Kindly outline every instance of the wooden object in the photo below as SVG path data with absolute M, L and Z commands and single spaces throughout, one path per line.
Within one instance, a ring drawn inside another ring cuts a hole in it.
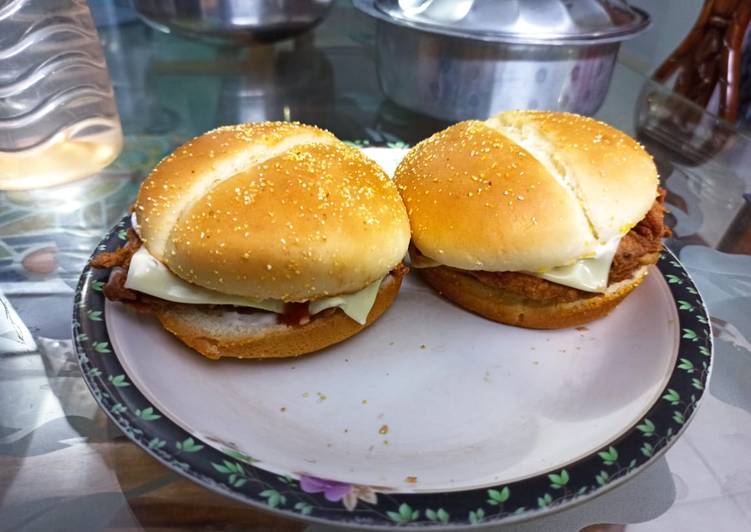
M 680 45 L 662 65 L 656 70 L 653 77 L 659 82 L 666 83 L 675 75 L 674 91 L 706 109 L 715 91 L 719 88 L 719 102 L 716 114 L 732 123 L 738 119 L 740 103 L 742 49 L 751 18 L 751 0 L 706 0 L 696 23 Z

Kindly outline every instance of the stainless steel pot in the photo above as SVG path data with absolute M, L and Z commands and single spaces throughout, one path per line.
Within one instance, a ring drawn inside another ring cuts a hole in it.
M 205 37 L 223 40 L 246 42 L 269 42 L 289 37 L 310 29 L 324 18 L 333 4 L 333 0 L 140 0 L 132 0 L 134 9 L 146 22 L 162 31 L 174 31 L 192 36 Z
M 385 94 L 397 104 L 412 110 L 446 120 L 458 120 L 487 117 L 497 112 L 515 109 L 539 109 L 574 112 L 589 115 L 597 111 L 607 94 L 615 61 L 621 41 L 645 29 L 650 24 L 648 15 L 629 6 L 625 2 L 586 0 L 571 2 L 551 0 L 355 0 L 356 7 L 376 18 L 376 58 L 379 81 Z

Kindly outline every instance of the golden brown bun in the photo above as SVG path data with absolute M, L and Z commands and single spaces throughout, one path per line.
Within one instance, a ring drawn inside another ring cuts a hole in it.
M 403 259 L 409 242 L 409 226 L 405 208 L 393 183 L 377 164 L 325 131 L 296 123 L 263 123 L 223 127 L 195 138 L 160 163 L 141 188 L 135 208 L 142 238 L 149 251 L 180 277 L 192 283 L 224 293 L 253 297 L 300 301 L 356 291 L 381 278 Z
M 415 146 L 396 170 L 395 179 L 408 210 L 414 243 L 423 255 L 442 264 L 465 270 L 510 271 L 540 271 L 567 264 L 591 254 L 597 245 L 626 232 L 646 214 L 657 195 L 657 174 L 651 158 L 637 143 L 622 133 L 594 120 L 569 114 L 538 112 L 501 113 L 485 122 L 469 121 L 451 126 Z
M 641 220 L 654 202 L 658 183 L 658 174 L 651 156 L 639 143 L 624 133 L 604 123 L 577 114 L 533 111 L 518 111 L 498 114 L 487 121 L 488 125 L 497 128 L 506 135 L 529 150 L 552 170 L 561 174 L 561 178 L 574 190 L 599 240 L 604 242 L 620 234 L 624 234 Z
M 647 266 L 638 269 L 631 278 L 609 286 L 607 292 L 571 302 L 553 302 L 535 301 L 523 298 L 499 288 L 482 283 L 473 277 L 450 268 L 442 267 L 430 268 L 418 270 L 421 277 L 440 294 L 465 309 L 497 322 L 533 329 L 554 329 L 578 326 L 605 316 L 642 282 L 647 273 Z
M 199 308 L 190 309 L 186 306 L 161 310 L 157 314 L 163 326 L 186 344 L 208 358 L 215 359 L 222 357 L 253 358 L 276 358 L 297 356 L 319 350 L 342 341 L 356 334 L 377 320 L 396 299 L 403 276 L 392 276 L 382 283 L 365 325 L 360 325 L 338 309 L 332 313 L 312 319 L 308 324 L 297 326 L 288 326 L 275 323 L 275 317 L 269 313 L 265 313 L 269 319 L 269 323 L 254 325 L 248 321 L 248 316 L 258 316 L 258 314 L 245 315 L 234 313 L 232 317 L 220 311 L 209 311 Z
M 337 143 L 337 139 L 329 132 L 310 126 L 295 123 L 267 122 L 263 123 L 221 127 L 194 138 L 176 149 L 158 164 L 143 183 L 138 195 L 135 208 L 142 238 L 152 255 L 163 261 L 170 234 L 183 210 L 202 197 L 218 182 L 231 178 L 251 166 L 275 156 L 296 145 L 311 143 Z
M 466 121 L 450 127 L 421 142 L 409 152 L 396 171 L 395 180 L 408 210 L 414 243 L 422 254 L 442 264 L 463 269 L 502 271 L 509 270 L 535 270 L 565 261 L 582 254 L 588 249 L 592 239 L 586 220 L 575 198 L 559 185 L 543 166 L 523 149 L 497 131 L 478 121 Z

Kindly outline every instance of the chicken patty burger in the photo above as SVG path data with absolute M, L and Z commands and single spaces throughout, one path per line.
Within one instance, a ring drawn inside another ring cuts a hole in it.
M 104 290 L 105 296 L 156 316 L 167 330 L 206 357 L 285 357 L 312 352 L 348 338 L 376 320 L 394 301 L 406 269 L 403 265 L 410 237 L 406 210 L 392 181 L 378 165 L 328 132 L 302 124 L 273 122 L 222 127 L 191 140 L 166 157 L 143 182 L 133 209 L 133 221 L 128 242 L 117 251 L 95 255 L 91 265 L 113 269 Z
M 458 305 L 492 320 L 523 327 L 549 329 L 580 325 L 607 314 L 642 281 L 650 265 L 658 261 L 662 239 L 668 232 L 663 222 L 664 191 L 658 187 L 657 169 L 648 153 L 631 137 L 601 122 L 573 114 L 532 111 L 504 112 L 485 121 L 466 121 L 451 126 L 413 147 L 397 169 L 395 180 L 406 205 L 412 229 L 411 264 L 429 285 Z

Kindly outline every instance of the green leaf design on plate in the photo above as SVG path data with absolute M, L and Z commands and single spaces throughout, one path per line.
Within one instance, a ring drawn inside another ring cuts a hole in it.
M 640 450 L 644 456 L 649 457 L 653 456 L 654 449 L 653 445 L 648 442 L 645 442 L 640 449 Z
M 608 481 L 610 477 L 607 471 L 602 470 L 597 474 L 595 478 L 598 485 L 600 486 L 604 486 Z
M 541 497 L 537 497 L 538 508 L 547 508 L 552 502 L 552 497 L 550 494 L 546 493 Z
M 161 418 L 161 415 L 154 413 L 153 407 L 147 407 L 143 409 L 137 409 L 135 412 L 138 417 L 146 421 L 152 421 Z
M 440 523 L 444 524 L 448 524 L 450 517 L 448 513 L 442 508 L 439 508 L 437 511 L 432 509 L 426 509 L 425 512 L 426 518 L 431 521 Z
M 127 231 L 124 229 L 122 229 L 118 231 L 117 235 L 118 239 L 123 240 L 127 240 Z
M 710 355 L 710 350 L 705 346 L 699 346 L 698 349 L 701 354 L 706 357 L 709 357 Z
M 399 507 L 397 512 L 390 511 L 386 512 L 389 518 L 394 522 L 398 524 L 407 524 L 411 522 L 416 521 L 419 517 L 419 510 L 414 510 L 406 503 L 402 503 Z
M 636 465 L 637 462 L 636 459 L 632 459 L 629 463 L 627 467 L 628 470 L 632 470 Z
M 370 145 L 370 141 L 367 139 L 357 139 L 359 140 L 343 141 L 347 144 L 354 147 L 366 147 Z
M 93 391 L 94 395 L 97 399 L 101 401 L 104 397 L 105 398 L 109 399 L 110 397 L 109 393 L 98 388 Z
M 223 460 L 222 464 L 211 463 L 214 468 L 221 473 L 228 475 L 227 481 L 230 485 L 238 488 L 244 485 L 248 480 L 247 474 L 240 463 Z M 287 501 L 282 495 L 280 499 L 274 499 L 277 505 L 282 505 Z M 261 495 L 268 499 L 268 495 L 262 495 Z M 267 490 L 270 494 L 272 490 Z
M 84 333 L 80 333 L 82 334 L 78 334 L 75 339 L 79 342 L 84 342 L 88 340 L 88 335 Z
M 641 432 L 646 436 L 649 437 L 654 435 L 656 428 L 653 422 L 649 418 L 645 418 L 641 424 L 637 425 L 637 429 Z
M 95 378 L 99 377 L 102 375 L 102 371 L 95 367 L 93 367 L 87 371 L 87 375 L 90 377 Z
M 698 337 L 696 332 L 692 329 L 684 328 L 682 338 L 690 340 L 695 342 L 698 341 Z
M 675 411 L 673 415 L 673 420 L 677 423 L 683 425 L 685 422 L 684 414 L 678 411 Z
M 148 443 L 148 448 L 153 449 L 159 449 L 163 448 L 166 445 L 167 441 L 163 440 L 156 437 L 151 439 Z
M 678 405 L 680 402 L 680 396 L 676 390 L 669 388 L 666 394 L 662 396 L 662 400 L 663 399 L 667 401 L 672 405 Z
M 527 510 L 526 509 L 525 507 L 519 507 L 512 513 L 515 515 L 523 513 Z
M 686 287 L 686 291 L 691 294 L 694 295 L 698 295 L 698 293 L 696 289 L 692 287 L 688 286 L 690 287 Z
M 680 363 L 677 367 L 687 372 L 687 373 L 691 373 L 694 371 L 694 367 L 693 363 L 689 360 L 685 358 L 681 358 Z
M 102 281 L 92 280 L 91 282 L 91 286 L 94 291 L 102 291 L 103 288 L 106 282 Z
M 102 311 L 100 310 L 88 310 L 87 313 L 88 318 L 93 321 L 102 321 Z
M 669 284 L 676 284 L 681 285 L 683 284 L 683 280 L 679 277 L 675 275 L 669 274 L 665 276 L 668 280 Z
M 124 374 L 120 374 L 115 376 L 109 375 L 108 380 L 116 387 L 125 387 L 130 386 L 130 383 L 125 380 L 126 376 Z
M 184 452 L 191 453 L 197 452 L 204 448 L 204 445 L 196 444 L 192 437 L 189 437 L 181 442 L 177 442 L 176 445 L 177 449 Z
M 599 452 L 598 454 L 603 461 L 604 465 L 613 465 L 618 459 L 618 452 L 612 445 L 605 451 Z
M 488 498 L 487 503 L 491 505 L 498 505 L 502 504 L 508 500 L 510 495 L 510 489 L 506 486 L 500 490 L 494 489 L 488 489 L 487 492 Z
M 234 473 L 245 477 L 245 471 L 241 464 L 235 462 L 231 462 L 227 460 L 223 460 L 223 464 L 221 465 L 212 462 L 212 466 L 218 471 L 227 474 Z
M 101 341 L 103 342 L 93 342 L 92 346 L 95 352 L 106 354 L 111 353 L 110 346 L 109 348 L 109 343 L 105 341 Z
M 558 474 L 549 474 L 548 477 L 551 482 L 551 488 L 556 489 L 560 489 L 564 487 L 568 483 L 569 479 L 569 475 L 565 468 Z
M 127 411 L 127 407 L 126 407 L 120 403 L 117 403 L 111 407 L 111 412 L 114 414 L 119 414 L 124 412 Z
M 391 141 L 386 143 L 389 148 L 402 149 L 409 148 L 409 144 L 406 143 L 401 141 Z
M 708 320 L 707 319 L 704 315 L 697 315 L 696 318 L 698 322 L 705 325 L 709 324 Z
M 230 449 L 223 449 L 223 453 L 228 455 L 235 459 L 247 464 L 251 464 L 257 460 L 248 455 L 236 450 Z
M 171 462 L 170 460 L 170 464 L 180 469 L 185 470 L 189 469 L 190 465 L 187 463 L 176 460 L 172 460 Z
M 484 510 L 482 508 L 478 508 L 478 509 L 474 511 L 470 511 L 469 516 L 469 520 L 471 524 L 477 524 L 483 521 L 485 514 Z
M 704 389 L 704 385 L 701 380 L 697 378 L 693 378 L 692 381 L 692 385 L 695 389 L 702 390 Z
M 695 307 L 690 303 L 684 300 L 678 300 L 678 305 L 680 310 L 684 310 L 693 311 Z
M 286 504 L 286 497 L 275 490 L 271 489 L 268 489 L 261 492 L 259 496 L 266 498 L 266 502 L 271 508 L 275 508 Z
M 313 506 L 311 504 L 307 503 L 300 501 L 302 502 L 298 502 L 294 505 L 294 509 L 301 513 L 303 515 L 310 515 L 313 510 Z
M 238 478 L 234 475 L 230 475 L 228 478 L 229 482 L 235 487 L 240 487 L 247 483 L 247 479 L 245 478 Z M 284 501 L 281 502 L 284 503 Z

